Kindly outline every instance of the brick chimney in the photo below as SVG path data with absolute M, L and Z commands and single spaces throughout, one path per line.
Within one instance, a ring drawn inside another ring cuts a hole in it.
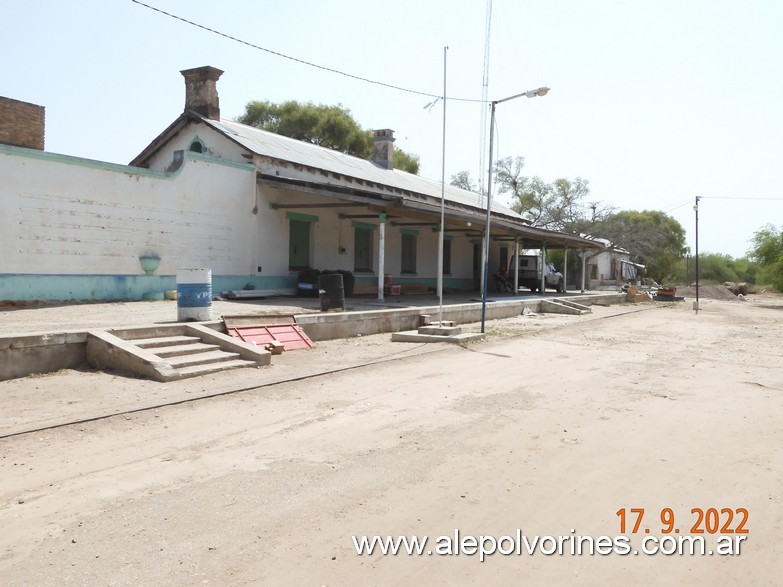
M 216 85 L 217 81 L 224 72 L 211 66 L 198 67 L 179 72 L 184 76 L 186 89 L 185 110 L 191 110 L 213 120 L 220 120 L 219 98 Z
M 45 107 L 4 97 L 0 97 L 0 144 L 5 144 L 39 150 L 44 150 L 45 128 Z
M 374 130 L 373 147 L 373 153 L 372 162 L 381 167 L 387 169 L 393 169 L 393 144 L 395 140 L 394 135 L 394 131 L 389 129 Z

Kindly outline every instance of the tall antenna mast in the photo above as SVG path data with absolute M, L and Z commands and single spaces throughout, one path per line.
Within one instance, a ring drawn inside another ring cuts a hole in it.
M 491 32 L 492 0 L 487 0 L 486 5 L 485 34 L 484 63 L 482 87 L 482 101 L 480 105 L 481 110 L 480 127 L 480 154 L 478 178 L 479 178 L 479 194 L 485 194 L 486 158 L 485 154 L 487 141 L 487 113 L 489 74 L 490 42 Z M 481 203 L 481 195 L 479 201 L 479 206 Z

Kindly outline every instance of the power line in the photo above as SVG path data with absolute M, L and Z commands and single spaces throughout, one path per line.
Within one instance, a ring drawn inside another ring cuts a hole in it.
M 680 208 L 686 205 L 692 204 L 692 198 L 690 198 L 682 203 L 678 204 L 673 207 L 669 209 L 664 211 L 664 213 L 668 213 Z
M 740 196 L 702 196 L 702 198 L 707 199 L 717 199 L 740 200 L 750 200 L 773 201 L 783 201 L 783 197 L 762 197 L 750 196 L 746 197 Z
M 261 51 L 292 61 L 305 65 L 333 73 L 356 80 L 400 91 L 432 98 L 443 98 L 439 95 L 406 88 L 367 78 L 355 75 L 335 69 L 320 65 L 266 48 L 257 45 L 184 18 L 149 5 L 137 0 L 130 0 L 134 3 L 164 15 L 225 38 Z M 489 103 L 485 100 L 449 97 L 446 99 L 455 101 L 481 103 Z

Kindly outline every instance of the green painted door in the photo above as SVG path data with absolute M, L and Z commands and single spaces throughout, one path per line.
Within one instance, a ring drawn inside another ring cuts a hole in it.
M 309 255 L 310 249 L 310 222 L 290 219 L 289 248 L 289 269 L 300 269 L 310 267 L 310 259 Z

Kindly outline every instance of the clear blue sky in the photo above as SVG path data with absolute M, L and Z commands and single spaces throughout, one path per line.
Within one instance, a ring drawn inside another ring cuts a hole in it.
M 622 209 L 658 209 L 671 214 L 688 230 L 688 246 L 694 246 L 693 197 L 704 196 L 700 210 L 700 250 L 744 256 L 753 232 L 767 223 L 783 225 L 783 116 L 783 77 L 779 71 L 783 48 L 783 1 L 771 0 L 657 0 L 653 3 L 622 0 L 493 0 L 488 98 L 498 99 L 544 85 L 553 88 L 547 97 L 511 101 L 497 106 L 496 157 L 525 156 L 526 174 L 547 180 L 582 177 L 590 181 L 591 199 Z M 3 72 L 0 95 L 46 106 L 46 150 L 127 164 L 183 110 L 184 86 L 179 70 L 210 64 L 226 71 L 218 84 L 223 117 L 239 116 L 249 100 L 293 100 L 345 105 L 364 128 L 394 128 L 398 146 L 421 156 L 423 176 L 441 179 L 442 104 L 426 111 L 427 96 L 388 89 L 296 63 L 201 30 L 126 0 L 4 2 L 0 33 Z M 271 50 L 359 76 L 435 95 L 443 92 L 443 47 L 448 45 L 447 96 L 455 98 L 481 99 L 486 0 L 400 0 L 370 3 L 365 0 L 258 0 L 252 1 L 150 0 L 146 3 Z M 449 100 L 447 107 L 446 176 L 466 170 L 479 177 L 481 104 Z

